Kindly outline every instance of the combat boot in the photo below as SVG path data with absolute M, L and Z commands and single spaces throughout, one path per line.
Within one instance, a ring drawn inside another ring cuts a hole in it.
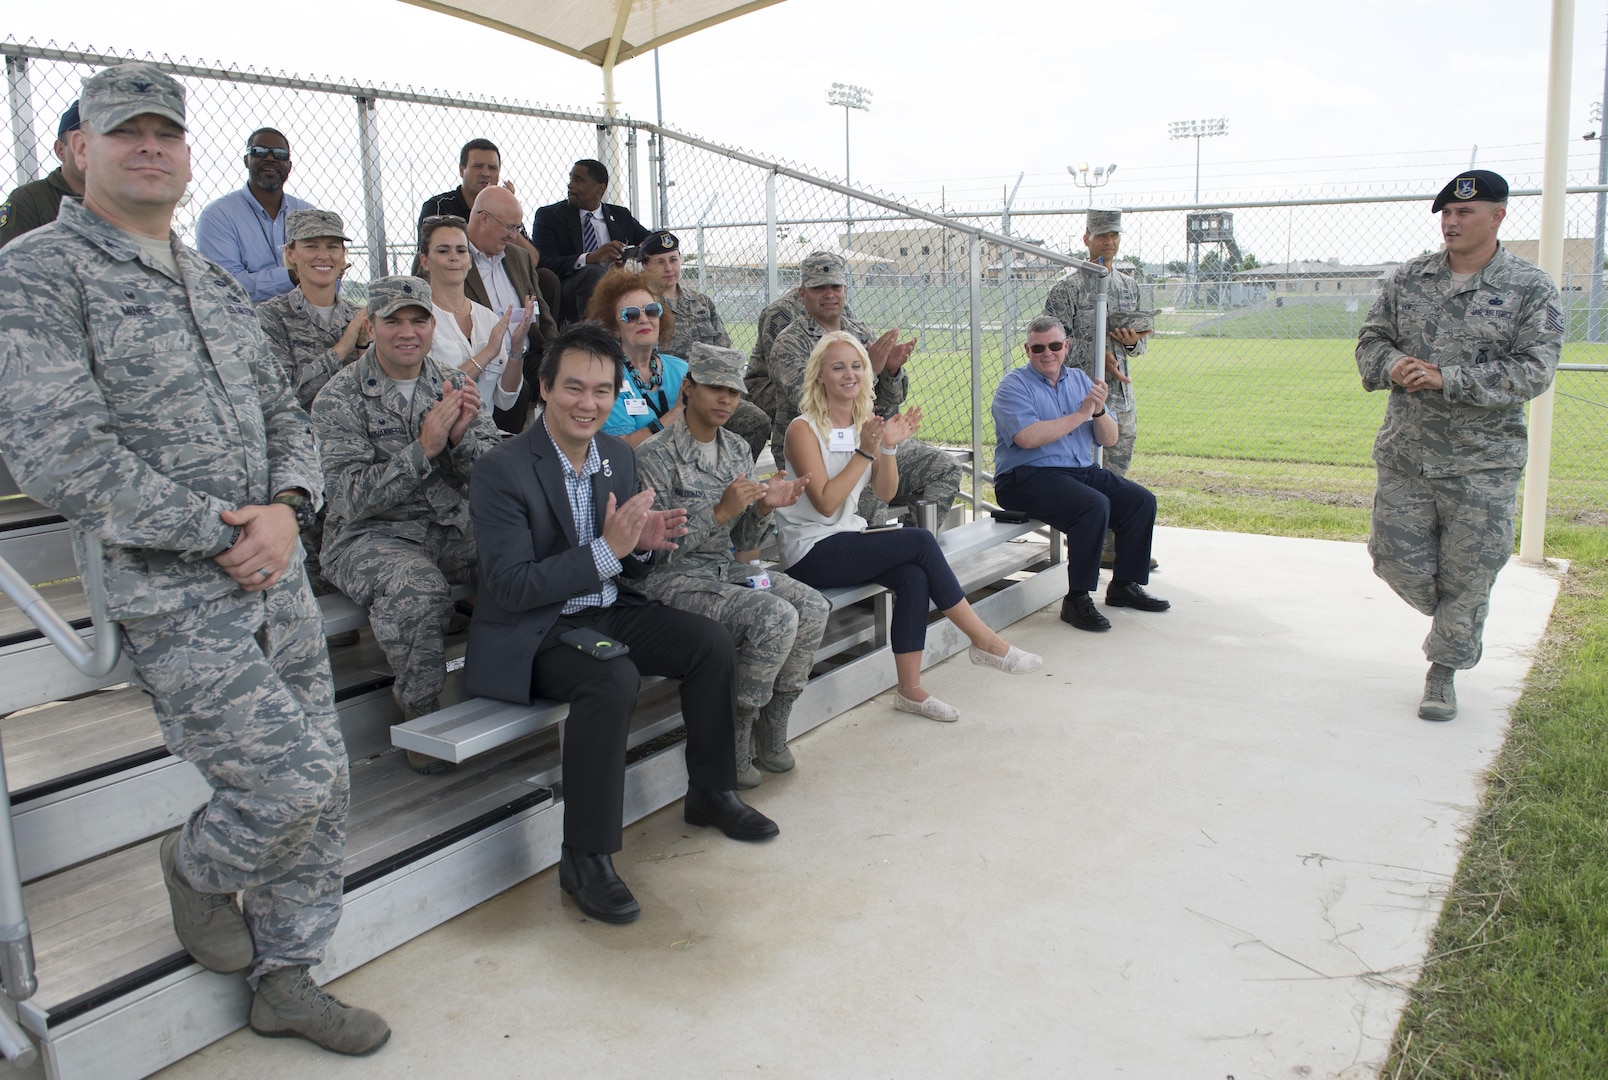
M 735 711 L 734 733 L 735 738 L 736 788 L 741 789 L 751 789 L 760 785 L 763 779 L 762 774 L 754 766 L 752 750 L 752 737 L 757 717 L 757 710 L 746 709 L 740 706 Z
M 391 1031 L 383 1019 L 372 1011 L 344 1004 L 315 983 L 305 966 L 275 969 L 259 979 L 248 1023 L 258 1034 L 269 1037 L 301 1037 L 329 1050 L 348 1055 L 366 1055 L 378 1049 L 390 1038 Z
M 213 894 L 200 892 L 181 877 L 177 865 L 179 834 L 175 832 L 164 838 L 159 849 L 159 860 L 170 901 L 174 928 L 181 944 L 197 962 L 211 971 L 226 973 L 241 971 L 251 965 L 255 955 L 252 935 L 232 894 Z
M 790 713 L 801 691 L 785 691 L 777 690 L 759 713 L 755 734 L 757 752 L 754 764 L 767 771 L 777 773 L 789 771 L 795 766 L 795 759 L 786 744 Z
M 1432 663 L 1426 677 L 1425 690 L 1418 711 L 1420 718 L 1436 721 L 1448 721 L 1456 717 L 1457 711 L 1456 695 L 1453 683 L 1456 670 L 1440 663 Z

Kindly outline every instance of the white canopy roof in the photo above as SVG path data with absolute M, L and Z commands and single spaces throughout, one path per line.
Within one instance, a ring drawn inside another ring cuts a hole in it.
M 464 0 L 455 4 L 430 0 L 403 0 L 414 5 L 472 21 L 541 44 L 608 69 L 616 63 L 646 53 L 655 47 L 782 0 Z

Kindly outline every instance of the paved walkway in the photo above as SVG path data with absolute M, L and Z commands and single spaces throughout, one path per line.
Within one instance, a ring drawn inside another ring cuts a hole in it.
M 1557 591 L 1551 571 L 1510 564 L 1495 591 L 1485 662 L 1458 680 L 1462 716 L 1448 725 L 1417 720 L 1426 622 L 1373 577 L 1362 545 L 1163 529 L 1154 589 L 1175 605 L 1163 616 L 1112 610 L 1113 631 L 1099 636 L 1073 631 L 1046 609 L 1010 629 L 1006 637 L 1049 658 L 1041 673 L 1010 678 L 954 659 L 928 672 L 926 687 L 964 711 L 961 723 L 945 726 L 894 712 L 886 694 L 797 740 L 798 769 L 754 791 L 752 800 L 783 825 L 779 841 L 751 847 L 681 823 L 678 803 L 631 828 L 617 863 L 645 911 L 624 929 L 582 920 L 559 895 L 553 869 L 339 981 L 337 993 L 383 1011 L 397 1034 L 373 1059 L 335 1059 L 299 1042 L 238 1033 L 162 1074 L 168 1077 L 998 1077 L 1369 1077 L 1379 1067 L 1459 855 L 1460 844 Z

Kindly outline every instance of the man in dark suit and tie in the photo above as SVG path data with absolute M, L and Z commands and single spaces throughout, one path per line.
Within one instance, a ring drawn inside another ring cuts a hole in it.
M 522 429 L 529 410 L 530 388 L 535 386 L 538 368 L 546 345 L 557 333 L 557 315 L 560 293 L 558 278 L 550 271 L 538 267 L 530 254 L 514 242 L 523 210 L 514 194 L 505 188 L 490 185 L 479 192 L 468 220 L 467 234 L 471 247 L 472 263 L 464 283 L 465 296 L 501 315 L 512 306 L 516 312 L 522 309 L 527 297 L 534 295 L 538 300 L 537 316 L 524 331 L 524 348 L 520 351 L 525 379 L 519 398 L 509 410 L 498 410 L 495 417 L 498 427 L 516 434 Z
M 478 460 L 471 481 L 470 505 L 480 558 L 480 583 L 464 672 L 469 693 L 526 704 L 539 696 L 570 702 L 562 753 L 565 809 L 559 884 L 583 912 L 602 921 L 629 922 L 641 909 L 613 868 L 611 854 L 621 849 L 625 754 L 641 674 L 679 679 L 689 786 L 683 813 L 688 824 L 715 826 L 735 840 L 762 840 L 778 835 L 777 825 L 736 797 L 733 754 L 736 656 L 730 633 L 717 622 L 651 601 L 628 583 L 647 574 L 655 552 L 675 549 L 674 538 L 685 533 L 686 510 L 653 511 L 654 490 L 638 491 L 634 456 L 629 445 L 600 431 L 618 393 L 625 355 L 613 331 L 584 322 L 561 331 L 546 352 L 538 375 L 546 404 L 540 419 L 519 436 Z M 580 629 L 587 645 L 611 639 L 628 647 L 629 654 L 598 659 L 562 637 Z
M 563 325 L 580 319 L 596 283 L 609 268 L 623 260 L 626 247 L 638 245 L 649 233 L 625 207 L 601 201 L 609 183 L 609 172 L 601 162 L 591 159 L 576 161 L 569 176 L 566 200 L 538 208 L 533 225 L 534 242 L 541 254 L 540 265 L 558 275 L 562 289 L 560 321 Z

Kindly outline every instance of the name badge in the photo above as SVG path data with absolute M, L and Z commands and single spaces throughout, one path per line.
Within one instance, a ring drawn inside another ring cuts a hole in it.
M 828 451 L 833 452 L 853 452 L 859 444 L 856 435 L 856 429 L 848 427 L 846 428 L 835 428 L 831 430 L 828 443 Z
M 648 402 L 644 399 L 633 397 L 627 397 L 625 400 L 626 413 L 631 416 L 642 416 L 649 415 L 651 411 Z

